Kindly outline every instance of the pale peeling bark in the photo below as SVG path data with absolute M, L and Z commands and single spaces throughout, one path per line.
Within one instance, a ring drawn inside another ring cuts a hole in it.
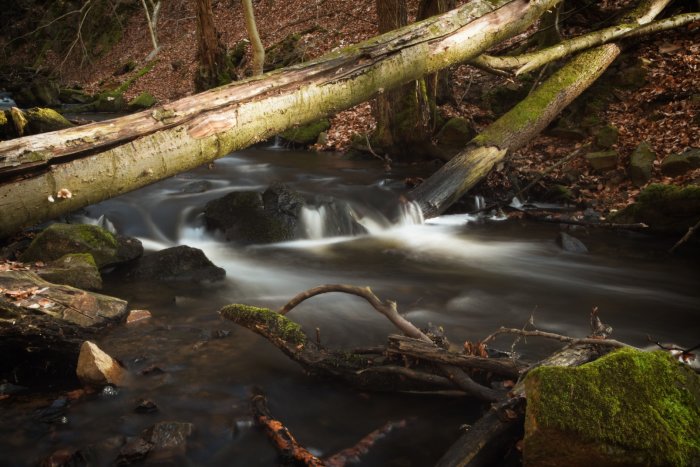
M 477 66 L 500 70 L 515 70 L 516 75 L 531 71 L 551 62 L 565 57 L 589 48 L 621 39 L 632 38 L 673 29 L 693 22 L 700 21 L 700 13 L 690 13 L 679 15 L 650 23 L 643 26 L 636 22 L 621 24 L 569 39 L 556 45 L 535 52 L 512 56 L 499 56 L 481 55 L 470 63 Z
M 490 47 L 528 27 L 546 10 L 556 4 L 558 0 L 475 1 L 457 9 L 330 54 L 313 62 L 213 90 L 120 119 L 0 143 L 0 189 L 0 237 L 5 237 L 20 229 L 132 190 L 198 166 L 270 137 L 292 126 L 305 124 L 367 100 L 381 88 L 388 89 L 437 71 L 447 66 L 474 58 Z M 63 187 L 71 190 L 72 197 L 51 202 L 47 199 Z
M 457 155 L 421 184 L 409 193 L 409 197 L 418 203 L 426 219 L 439 215 L 485 177 L 510 152 L 523 146 L 547 126 L 568 105 L 595 81 L 620 54 L 621 48 L 616 44 L 606 44 L 580 54 L 572 59 L 521 102 L 489 126 L 472 140 L 464 151 Z M 622 20 L 649 22 L 655 17 L 649 13 L 658 14 L 671 0 L 647 0 Z

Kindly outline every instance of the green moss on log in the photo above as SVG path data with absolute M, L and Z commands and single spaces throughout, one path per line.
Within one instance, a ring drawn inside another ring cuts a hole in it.
M 525 380 L 528 403 L 526 422 L 525 455 L 527 460 L 528 453 L 538 456 L 541 451 L 557 450 L 556 446 L 543 446 L 548 443 L 557 443 L 555 432 L 569 434 L 574 443 L 582 442 L 588 450 L 579 453 L 591 459 L 604 459 L 606 455 L 618 465 L 625 464 L 625 458 L 632 465 L 694 465 L 700 458 L 700 377 L 687 367 L 680 364 L 664 351 L 644 352 L 633 349 L 622 349 L 593 362 L 577 368 L 541 367 L 532 371 Z M 554 430 L 537 437 L 531 435 L 538 430 Z M 574 446 L 565 446 L 571 453 L 575 453 Z M 571 465 L 582 465 L 573 460 Z
M 292 321 L 285 316 L 269 309 L 256 307 L 242 304 L 231 304 L 224 307 L 220 310 L 220 314 L 224 317 L 236 323 L 249 327 L 252 323 L 256 326 L 264 326 L 268 331 L 272 335 L 279 338 L 288 343 L 297 346 L 306 346 L 307 338 L 302 330 L 300 325 Z

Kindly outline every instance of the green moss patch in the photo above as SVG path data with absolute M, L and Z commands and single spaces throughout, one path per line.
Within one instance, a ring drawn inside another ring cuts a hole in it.
M 269 332 L 265 333 L 279 338 L 290 344 L 297 346 L 304 346 L 307 341 L 307 337 L 303 332 L 300 325 L 290 320 L 283 315 L 271 310 L 242 304 L 231 304 L 224 307 L 220 310 L 220 314 L 226 318 L 251 329 L 255 326 L 263 326 Z
M 662 232 L 683 233 L 687 232 L 688 228 L 700 221 L 700 186 L 692 185 L 681 187 L 673 185 L 651 184 L 644 189 L 638 197 L 636 202 L 611 218 L 612 222 L 627 223 L 642 222 L 648 225 L 654 230 Z
M 57 223 L 48 227 L 35 238 L 22 256 L 22 261 L 42 261 L 46 262 L 57 260 L 65 255 L 75 253 L 90 253 L 98 267 L 102 267 L 120 262 L 118 255 L 118 247 L 116 239 L 110 232 L 95 225 L 71 224 L 61 224 Z
M 588 459 L 604 460 L 610 465 L 692 465 L 700 459 L 700 376 L 676 361 L 664 351 L 643 352 L 632 349 L 622 349 L 593 362 L 577 368 L 543 367 L 533 370 L 525 380 L 528 403 L 526 420 L 525 457 L 561 459 L 579 454 Z M 572 458 L 566 465 L 583 465 Z
M 280 135 L 286 140 L 290 141 L 296 144 L 307 145 L 315 143 L 322 132 L 327 131 L 330 127 L 330 121 L 326 118 L 322 119 L 307 125 L 289 129 L 284 132 Z

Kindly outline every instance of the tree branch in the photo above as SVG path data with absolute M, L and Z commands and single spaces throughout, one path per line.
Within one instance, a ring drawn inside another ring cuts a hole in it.
M 471 61 L 473 65 L 486 70 L 515 70 L 516 75 L 531 71 L 548 63 L 565 57 L 589 48 L 618 40 L 660 32 L 675 28 L 700 20 L 700 13 L 688 13 L 660 20 L 644 25 L 634 22 L 617 25 L 572 38 L 553 46 L 534 52 L 513 56 L 493 56 L 484 54 Z
M 574 338 L 554 333 L 536 330 L 529 331 L 521 329 L 501 327 L 496 331 L 488 336 L 480 342 L 486 343 L 494 339 L 497 335 L 504 334 L 514 334 L 526 337 L 539 337 L 557 340 L 574 345 L 590 344 L 617 347 L 631 347 L 631 346 L 622 342 L 612 339 L 582 338 Z

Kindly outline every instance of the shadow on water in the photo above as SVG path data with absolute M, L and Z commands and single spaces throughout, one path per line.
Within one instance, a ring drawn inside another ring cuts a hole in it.
M 577 232 L 591 252 L 581 256 L 561 251 L 556 244 L 557 226 L 479 220 L 465 215 L 445 216 L 422 224 L 409 205 L 398 203 L 403 177 L 419 175 L 417 167 L 386 175 L 378 161 L 350 161 L 338 156 L 254 148 L 217 161 L 212 168 L 201 168 L 86 209 L 89 218 L 107 217 L 119 233 L 140 237 L 147 249 L 155 250 L 183 243 L 203 250 L 214 263 L 226 269 L 227 278 L 220 283 L 205 285 L 187 284 L 123 283 L 107 276 L 105 293 L 128 299 L 132 308 L 147 308 L 154 314 L 149 321 L 117 328 L 97 344 L 122 360 L 135 376 L 131 385 L 115 395 L 95 395 L 56 410 L 57 416 L 48 420 L 41 415 L 51 401 L 17 400 L 5 405 L 0 440 L 1 465 L 31 465 L 58 448 L 95 446 L 98 466 L 113 460 L 99 457 L 107 440 L 135 435 L 159 420 L 178 420 L 194 423 L 197 432 L 188 444 L 189 465 L 275 466 L 276 454 L 262 433 L 252 426 L 248 402 L 250 387 L 259 386 L 266 390 L 272 413 L 285 422 L 301 443 L 323 456 L 353 445 L 363 436 L 391 420 L 410 419 L 408 427 L 388 435 L 358 466 L 431 466 L 459 433 L 459 426 L 477 419 L 480 407 L 457 399 L 360 393 L 336 384 L 310 378 L 262 338 L 220 319 L 216 312 L 223 304 L 236 302 L 277 308 L 301 290 L 325 283 L 368 285 L 382 298 L 395 300 L 406 317 L 421 327 L 432 323 L 444 326 L 452 343 L 481 339 L 500 326 L 522 327 L 532 314 L 539 329 L 583 337 L 588 331 L 588 314 L 595 305 L 615 330 L 615 337 L 643 347 L 647 335 L 691 345 L 700 333 L 700 276 L 696 260 L 672 258 L 654 253 L 665 247 L 644 236 Z M 234 190 L 262 190 L 275 181 L 283 181 L 317 203 L 304 212 L 305 238 L 280 244 L 241 246 L 226 243 L 202 227 L 201 212 L 205 203 Z M 359 298 L 329 293 L 304 303 L 290 314 L 312 336 L 319 327 L 323 343 L 333 348 L 380 344 L 394 328 Z M 554 349 L 553 343 L 532 341 L 517 350 L 527 358 L 536 359 Z M 140 399 L 152 399 L 160 410 L 150 415 L 133 412 Z M 349 223 L 347 215 L 363 227 L 362 235 L 340 226 Z M 154 367 L 163 371 L 139 376 L 140 371 Z M 513 340 L 504 338 L 496 344 L 508 348 Z M 340 200 L 332 209 L 326 199 Z

